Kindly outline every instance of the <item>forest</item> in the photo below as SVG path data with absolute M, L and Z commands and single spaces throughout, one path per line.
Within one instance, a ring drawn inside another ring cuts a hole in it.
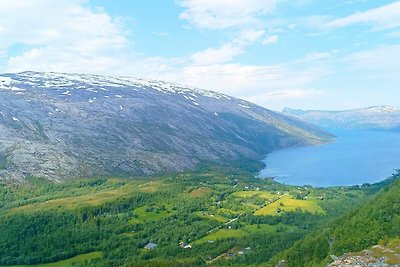
M 350 251 L 358 251 L 400 236 L 400 206 L 398 174 L 378 184 L 347 187 L 315 188 L 308 186 L 288 186 L 277 183 L 270 179 L 257 179 L 251 170 L 238 169 L 230 167 L 213 167 L 184 173 L 132 178 L 123 177 L 83 178 L 61 183 L 56 183 L 33 177 L 23 184 L 0 184 L 0 266 L 200 266 L 208 264 L 214 266 L 241 266 L 245 264 L 257 266 L 273 266 L 284 259 L 286 266 L 323 266 L 331 260 L 330 255 L 340 255 Z M 155 244 L 154 248 L 145 248 L 150 244 Z

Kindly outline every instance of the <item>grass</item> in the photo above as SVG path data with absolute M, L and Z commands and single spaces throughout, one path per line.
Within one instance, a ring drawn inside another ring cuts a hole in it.
M 67 209 L 70 210 L 81 207 L 88 206 L 95 206 L 118 199 L 118 198 L 142 192 L 152 193 L 158 190 L 162 182 L 156 181 L 139 184 L 136 182 L 130 182 L 124 185 L 124 180 L 120 179 L 110 179 L 103 185 L 108 187 L 95 188 L 85 193 L 70 189 L 68 196 L 60 196 L 55 192 L 53 196 L 49 199 L 43 199 L 40 196 L 31 198 L 31 203 L 11 208 L 6 212 L 9 214 L 13 214 L 21 212 L 40 212 L 44 210 L 63 210 Z
M 386 258 L 385 263 L 394 265 L 399 263 L 400 261 L 400 238 L 396 238 L 385 242 L 381 242 L 379 245 L 375 246 L 370 249 L 373 253 L 374 258 L 379 258 L 384 257 Z
M 218 208 L 218 210 L 217 210 L 219 214 L 223 214 L 220 216 L 225 216 L 230 217 L 230 215 L 236 215 L 240 212 L 229 209 L 225 208 Z
M 242 203 L 242 206 L 247 209 L 251 209 L 249 210 L 254 211 L 258 209 L 259 207 L 258 205 L 251 203 Z
M 159 181 L 152 181 L 147 183 L 139 185 L 139 191 L 144 192 L 153 193 L 157 191 L 161 185 L 161 182 Z
M 289 195 L 284 195 L 278 200 L 258 210 L 253 214 L 258 215 L 273 215 L 271 216 L 279 215 L 285 212 L 289 212 L 293 211 L 300 210 L 304 212 L 317 213 L 324 213 L 324 211 L 315 201 L 309 200 L 300 200 L 294 199 Z M 282 211 L 279 213 L 275 213 L 279 209 Z
M 278 229 L 282 231 L 292 230 L 296 230 L 296 227 L 284 225 L 276 225 L 260 224 L 258 225 L 255 224 L 251 225 L 247 225 L 238 229 L 220 229 L 207 235 L 204 237 L 193 242 L 196 244 L 204 243 L 210 240 L 215 241 L 220 239 L 235 238 L 239 238 L 250 234 L 259 233 L 266 234 L 270 233 L 274 233 L 278 231 Z
M 157 210 L 157 207 L 155 210 L 151 211 L 147 211 L 145 210 L 149 207 L 142 207 L 135 209 L 134 212 L 137 216 L 137 218 L 134 218 L 129 221 L 132 223 L 141 223 L 149 221 L 156 221 L 170 216 L 174 214 L 172 213 L 170 209 L 166 208 L 165 210 Z
M 261 224 L 257 225 L 255 224 L 253 225 L 247 225 L 241 228 L 243 230 L 247 232 L 248 233 L 254 233 L 258 232 L 267 233 L 272 233 L 276 232 L 278 226 L 276 225 Z
M 211 190 L 207 188 L 198 188 L 196 189 L 195 189 L 190 192 L 190 196 L 198 198 L 196 197 L 202 197 L 206 195 L 207 193 L 211 192 Z
M 202 218 L 218 221 L 216 222 L 226 222 L 229 220 L 225 217 L 220 215 L 207 213 L 208 212 L 197 212 L 197 215 Z
M 194 243 L 201 244 L 199 243 L 204 243 L 209 241 L 215 241 L 221 239 L 233 238 L 237 238 L 245 236 L 249 233 L 241 229 L 220 229 L 216 231 L 211 233 L 204 237 L 195 241 Z
M 275 199 L 279 196 L 269 192 L 263 191 L 254 191 L 250 190 L 248 191 L 239 191 L 232 194 L 233 196 L 243 198 L 251 197 L 256 196 L 266 199 L 271 200 L 271 199 Z
M 348 255 L 353 256 L 365 256 L 367 250 L 369 253 L 369 255 L 377 259 L 381 258 L 385 258 L 384 263 L 389 264 L 391 266 L 397 266 L 399 265 L 395 265 L 400 263 L 400 238 L 396 238 L 392 239 L 379 242 L 379 244 L 372 247 L 366 250 L 365 250 L 358 252 L 354 252 L 348 253 Z
M 224 190 L 229 190 L 233 188 L 233 187 L 232 185 L 224 184 L 216 184 L 213 186 L 217 189 Z
M 82 254 L 69 259 L 64 260 L 52 263 L 41 264 L 29 265 L 20 265 L 6 266 L 9 267 L 64 267 L 84 264 L 85 262 L 89 262 L 93 260 L 98 259 L 102 257 L 102 253 L 100 252 L 91 252 L 93 253 Z
M 37 212 L 42 211 L 45 209 L 49 210 L 68 209 L 73 209 L 80 206 L 97 205 L 101 204 L 108 201 L 113 200 L 128 193 L 123 190 L 114 189 L 116 190 L 109 190 L 101 192 L 94 193 L 82 195 L 48 200 L 44 202 L 29 204 L 22 206 L 10 209 L 7 213 L 30 212 Z

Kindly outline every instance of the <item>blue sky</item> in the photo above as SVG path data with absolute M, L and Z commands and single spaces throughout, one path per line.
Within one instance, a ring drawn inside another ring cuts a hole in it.
M 307 109 L 345 109 L 387 104 L 400 107 L 400 1 L 336 0 L 150 0 L 143 1 L 103 0 L 76 0 L 64 1 L 42 0 L 1 0 L 0 5 L 0 72 L 17 72 L 26 70 L 91 73 L 111 75 L 123 75 L 172 81 L 221 92 L 246 99 L 268 108 L 279 110 L 286 106 Z

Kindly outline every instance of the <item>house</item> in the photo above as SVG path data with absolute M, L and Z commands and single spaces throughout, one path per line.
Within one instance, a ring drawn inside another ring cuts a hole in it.
M 191 245 L 184 242 L 180 242 L 179 245 L 181 248 L 187 249 L 191 249 L 193 247 Z
M 154 243 L 150 242 L 144 246 L 145 249 L 152 250 L 156 248 L 157 248 L 158 245 Z

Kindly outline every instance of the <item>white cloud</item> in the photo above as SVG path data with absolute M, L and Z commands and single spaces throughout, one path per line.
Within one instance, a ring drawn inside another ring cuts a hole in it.
M 252 95 L 253 96 L 244 97 L 245 100 L 276 110 L 280 110 L 284 107 L 298 107 L 299 103 L 307 102 L 312 103 L 318 102 L 319 99 L 326 97 L 326 94 L 322 91 L 313 89 L 301 88 L 290 88 L 288 89 L 275 90 L 258 94 Z
M 271 92 L 285 90 L 288 88 L 306 88 L 308 84 L 318 79 L 326 74 L 326 71 L 321 68 L 316 69 L 285 65 L 272 65 L 268 66 L 254 65 L 249 65 L 234 63 L 199 65 L 185 63 L 179 67 L 171 67 L 168 71 L 157 76 L 161 79 L 176 81 L 181 83 L 217 91 L 232 95 L 238 97 L 243 97 L 245 98 Z
M 324 25 L 325 25 L 332 20 L 332 17 L 328 15 L 307 15 L 309 16 L 294 18 L 293 20 L 296 24 L 296 28 L 301 27 L 305 27 L 311 29 L 323 29 Z
M 392 38 L 399 38 L 400 36 L 400 31 L 394 31 L 387 34 L 387 35 Z
M 230 1 L 222 0 L 178 0 L 178 3 L 186 9 L 180 14 L 180 18 L 187 20 L 191 24 L 199 28 L 222 29 L 253 24 L 258 22 L 260 16 L 269 14 L 275 10 L 277 6 L 283 0 L 228 0 Z
M 190 65 L 183 68 L 183 75 L 188 83 L 213 89 L 238 96 L 242 96 L 260 90 L 264 90 L 277 81 L 280 80 L 284 77 L 284 70 L 277 66 L 266 66 L 244 65 L 236 63 L 230 64 L 219 64 L 203 66 L 198 66 Z
M 362 12 L 358 12 L 346 17 L 336 19 L 331 21 L 326 24 L 327 27 L 345 27 L 351 25 L 358 24 L 362 24 L 373 25 L 373 30 L 383 30 L 397 28 L 400 26 L 400 1 L 396 1 L 396 2 L 382 6 Z
M 237 38 L 233 39 L 231 42 L 224 44 L 218 48 L 210 48 L 194 53 L 190 57 L 194 65 L 211 65 L 220 63 L 224 63 L 232 61 L 235 57 L 245 52 L 246 47 L 256 42 L 265 34 L 264 30 L 245 29 L 245 30 L 240 31 Z
M 265 31 L 266 30 L 245 29 L 247 30 L 243 30 L 240 32 L 239 39 L 245 42 L 253 43 L 260 39 L 265 33 Z
M 247 100 L 256 103 L 263 103 L 267 101 L 290 100 L 288 99 L 295 100 L 299 100 L 303 98 L 312 98 L 323 95 L 323 94 L 324 93 L 319 90 L 311 89 L 299 89 L 301 88 L 294 89 L 290 88 L 290 89 L 275 90 L 263 93 L 257 94 L 250 96 L 244 98 Z
M 100 69 L 114 60 L 113 56 L 115 52 L 121 53 L 128 45 L 126 33 L 120 23 L 111 18 L 108 14 L 100 10 L 93 10 L 85 6 L 87 1 L 81 0 L 62 1 L 38 0 L 25 1 L 21 0 L 0 1 L 0 50 L 7 51 L 15 45 L 26 47 L 26 51 L 10 58 L 8 64 L 8 71 L 36 70 L 59 71 L 68 71 L 73 69 L 90 71 Z
M 191 57 L 195 65 L 207 65 L 212 64 L 223 63 L 231 61 L 234 57 L 242 53 L 243 53 L 243 49 L 239 46 L 236 46 L 232 44 L 226 44 L 216 49 L 214 48 L 209 48 L 203 51 L 198 52 L 193 54 Z
M 355 52 L 350 55 L 345 59 L 350 65 L 349 67 L 361 70 L 366 70 L 373 71 L 377 75 L 390 75 L 397 74 L 394 76 L 398 77 L 398 73 L 400 72 L 400 45 L 382 45 L 377 47 L 359 52 Z
M 399 46 L 381 46 L 368 50 L 355 53 L 317 52 L 311 53 L 297 60 L 275 65 L 242 64 L 235 61 L 236 57 L 246 52 L 250 45 L 257 43 L 270 44 L 279 41 L 279 36 L 274 34 L 280 29 L 294 29 L 286 20 L 274 20 L 257 23 L 273 10 L 280 1 L 241 1 L 237 0 L 227 1 L 180 1 L 186 8 L 184 14 L 193 26 L 205 28 L 232 28 L 228 32 L 235 35 L 230 41 L 179 58 L 151 57 L 141 56 L 132 51 L 133 46 L 128 40 L 128 35 L 120 21 L 114 19 L 102 10 L 88 8 L 86 0 L 55 1 L 51 0 L 9 1 L 1 0 L 0 5 L 0 65 L 6 60 L 6 71 L 36 70 L 51 71 L 93 73 L 117 75 L 126 75 L 172 81 L 218 91 L 250 100 L 267 107 L 278 109 L 283 106 L 295 106 L 301 103 L 318 104 L 322 98 L 321 92 L 310 88 L 323 88 L 327 85 L 334 89 L 336 80 L 330 74 L 347 71 L 338 88 L 343 88 L 352 80 L 347 78 L 356 72 L 388 76 L 387 83 L 398 84 L 399 61 L 400 50 Z M 330 18 L 322 16 L 313 16 L 301 21 L 294 21 L 300 28 L 306 22 L 312 24 L 324 24 Z M 26 50 L 11 57 L 6 54 L 16 45 L 23 45 Z M 358 84 L 365 79 L 358 77 L 353 82 Z M 380 21 L 373 24 L 377 27 L 384 25 Z M 210 15 L 211 21 L 202 21 Z
M 317 61 L 323 61 L 332 58 L 337 52 L 338 51 L 334 51 L 332 52 L 314 52 L 307 54 L 302 58 L 298 60 L 294 61 L 297 63 L 311 63 Z
M 75 51 L 65 48 L 63 49 L 59 47 L 49 46 L 32 49 L 22 54 L 9 59 L 7 69 L 8 72 L 18 72 L 27 70 L 44 71 L 75 72 L 88 73 L 101 73 L 107 70 L 112 66 L 118 65 L 118 59 L 110 56 L 103 56 L 99 55 L 86 57 L 87 56 L 81 56 Z
M 263 46 L 264 45 L 267 45 L 272 44 L 278 42 L 279 38 L 279 36 L 277 35 L 272 35 L 270 36 L 269 36 L 262 41 Z

